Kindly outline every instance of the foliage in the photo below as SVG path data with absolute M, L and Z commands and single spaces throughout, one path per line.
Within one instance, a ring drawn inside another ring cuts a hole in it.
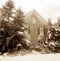
M 59 27 L 57 28 L 51 28 L 48 33 L 48 46 L 49 50 L 56 52 L 59 52 L 60 50 L 60 31 Z
M 3 7 L 2 9 L 1 7 L 1 19 L 2 17 L 0 24 L 0 52 L 4 53 L 5 52 L 13 51 L 17 49 L 18 51 L 21 47 L 24 48 L 28 47 L 27 45 L 26 47 L 26 42 L 24 32 L 24 28 L 25 30 L 23 23 L 24 25 L 24 18 L 23 20 L 24 16 L 24 15 L 21 9 L 17 9 L 16 11 L 12 0 L 8 0 L 7 2 Z

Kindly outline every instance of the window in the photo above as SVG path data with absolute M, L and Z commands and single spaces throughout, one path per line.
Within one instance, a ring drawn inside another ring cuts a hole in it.
M 28 33 L 30 34 L 30 27 L 29 25 L 29 29 Z
M 40 33 L 40 28 L 38 28 L 38 36 Z
M 45 34 L 45 27 L 44 29 L 44 36 Z
M 40 35 L 44 35 L 44 30 L 41 26 L 40 31 Z

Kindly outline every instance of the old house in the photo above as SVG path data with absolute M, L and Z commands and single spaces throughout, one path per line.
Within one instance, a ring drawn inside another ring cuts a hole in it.
M 32 41 L 30 42 L 36 43 L 41 37 L 45 37 L 47 34 L 47 23 L 44 18 L 40 15 L 39 14 L 36 10 L 33 10 L 26 15 L 25 16 L 26 26 L 27 26 L 29 30 L 28 31 L 29 35 L 28 35 L 30 40 Z

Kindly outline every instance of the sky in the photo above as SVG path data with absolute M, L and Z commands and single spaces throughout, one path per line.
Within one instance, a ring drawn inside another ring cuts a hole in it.
M 51 19 L 53 24 L 54 23 L 58 20 L 58 18 L 60 15 L 60 0 L 13 0 L 16 7 L 17 8 L 21 8 L 25 14 L 26 14 L 34 9 L 45 19 L 48 20 L 50 17 Z M 0 0 L 0 7 L 4 4 L 6 4 L 4 3 L 8 0 Z

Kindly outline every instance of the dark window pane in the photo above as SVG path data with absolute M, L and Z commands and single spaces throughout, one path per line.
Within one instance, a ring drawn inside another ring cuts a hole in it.
M 44 36 L 45 34 L 45 27 L 44 29 Z
M 38 28 L 38 36 L 40 33 L 40 28 Z
M 29 35 L 30 33 L 30 25 L 29 27 Z

